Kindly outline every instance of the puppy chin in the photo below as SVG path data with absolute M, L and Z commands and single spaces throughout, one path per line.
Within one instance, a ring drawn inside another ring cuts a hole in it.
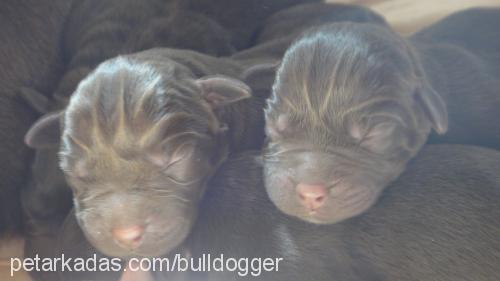
M 325 210 L 319 209 L 313 212 L 308 212 L 305 210 L 299 214 L 296 215 L 296 217 L 307 222 L 315 224 L 320 224 L 324 225 L 340 223 L 347 220 L 362 214 L 372 207 L 375 201 L 374 201 L 360 205 L 353 208 L 339 209 L 333 211 L 332 214 L 330 210 Z
M 92 239 L 87 238 L 93 247 L 98 251 L 107 256 L 112 257 L 124 259 L 137 258 L 149 258 L 158 257 L 166 254 L 175 247 L 169 247 L 170 243 L 165 243 L 160 245 L 151 240 L 151 247 L 148 242 L 143 246 L 139 247 L 135 249 L 128 249 L 121 247 L 112 240 L 92 241 Z

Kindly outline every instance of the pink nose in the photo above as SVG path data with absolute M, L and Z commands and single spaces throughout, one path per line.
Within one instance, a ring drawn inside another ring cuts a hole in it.
M 118 243 L 124 247 L 131 248 L 137 248 L 141 243 L 144 232 L 144 228 L 141 226 L 136 225 L 132 226 L 115 228 L 112 231 L 112 236 Z
M 299 183 L 296 188 L 298 195 L 300 203 L 309 210 L 313 211 L 321 207 L 325 203 L 328 194 L 328 190 L 326 186 L 322 185 L 318 185 Z

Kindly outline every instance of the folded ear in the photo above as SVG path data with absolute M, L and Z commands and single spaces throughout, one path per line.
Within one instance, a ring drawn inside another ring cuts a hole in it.
M 448 114 L 446 104 L 442 98 L 431 86 L 419 58 L 418 52 L 407 43 L 408 53 L 416 73 L 419 80 L 419 84 L 417 88 L 415 98 L 418 104 L 422 109 L 431 123 L 434 130 L 439 134 L 443 134 L 447 132 L 448 128 Z
M 63 115 L 63 111 L 51 113 L 41 117 L 28 131 L 25 136 L 24 141 L 26 145 L 32 148 L 45 148 L 52 147 L 58 144 L 61 136 L 60 129 L 60 119 Z
M 198 79 L 196 82 L 201 89 L 203 98 L 214 108 L 222 107 L 240 100 L 252 97 L 251 96 L 251 89 L 246 84 L 239 80 L 224 76 L 209 76 Z
M 360 142 L 360 146 L 364 147 L 369 150 L 378 153 L 382 154 L 388 150 L 394 144 L 395 140 L 394 135 L 397 129 L 397 123 L 393 122 L 389 122 L 381 122 L 370 128 L 366 134 L 361 137 Z M 353 133 L 353 137 L 357 140 L 357 133 L 355 133 L 351 129 L 351 133 Z
M 439 134 L 445 134 L 448 129 L 448 114 L 446 105 L 444 101 L 438 93 L 427 83 L 426 83 L 418 89 L 416 94 L 416 98 L 417 102 L 421 107 L 432 125 L 432 128 Z

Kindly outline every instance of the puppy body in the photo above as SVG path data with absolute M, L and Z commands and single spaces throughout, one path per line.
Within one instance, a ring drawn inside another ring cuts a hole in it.
M 367 22 L 387 26 L 385 19 L 380 15 L 369 9 L 362 6 L 341 4 L 321 3 L 314 3 L 312 4 L 305 4 L 299 5 L 285 9 L 274 14 L 266 20 L 264 26 L 258 33 L 256 42 L 259 44 L 287 36 L 291 37 L 294 39 L 306 30 L 316 26 L 324 25 L 330 22 Z
M 273 1 L 261 0 L 252 1 L 240 0 L 220 0 L 216 1 L 206 0 L 190 0 L 189 7 L 194 11 L 199 12 L 215 20 L 228 30 L 230 34 L 232 44 L 239 50 L 243 50 L 253 46 L 257 43 L 254 38 L 259 31 L 264 25 L 267 18 L 280 11 L 299 4 L 308 3 L 313 3 L 324 2 L 320 0 L 277 0 Z
M 269 139 L 265 155 L 266 185 L 271 199 L 284 212 L 314 223 L 335 223 L 364 212 L 376 201 L 380 192 L 404 170 L 406 165 L 428 140 L 432 129 L 435 133 L 428 141 L 433 142 L 480 145 L 492 148 L 500 148 L 500 128 L 493 120 L 500 118 L 498 107 L 500 78 L 496 69 L 500 58 L 498 36 L 491 39 L 478 35 L 470 36 L 462 27 L 478 18 L 477 13 L 482 14 L 484 21 L 499 22 L 500 10 L 470 10 L 451 17 L 407 40 L 389 29 L 371 24 L 344 23 L 328 25 L 310 30 L 288 50 L 280 67 L 266 111 L 266 128 Z M 492 24 L 485 34 L 496 34 Z M 448 24 L 448 21 L 458 22 L 457 17 L 463 24 Z M 469 39 L 480 40 L 466 46 Z M 444 31 L 450 27 L 449 35 Z M 485 52 L 473 53 L 481 49 Z
M 471 9 L 451 16 L 431 27 L 423 30 L 413 36 L 409 39 L 416 47 L 419 52 L 425 72 L 431 84 L 445 101 L 449 117 L 448 131 L 443 136 L 435 133 L 431 134 L 430 143 L 447 143 L 470 144 L 500 149 L 500 127 L 490 120 L 498 120 L 500 116 L 499 104 L 500 98 L 500 34 L 492 27 L 499 24 L 500 9 Z M 471 30 L 472 25 L 481 32 Z
M 72 10 L 64 34 L 64 49 L 68 65 L 64 76 L 61 80 L 54 95 L 56 100 L 55 109 L 63 108 L 67 103 L 67 99 L 75 90 L 79 82 L 86 76 L 100 63 L 121 54 L 128 54 L 157 47 L 166 47 L 190 49 L 213 55 L 230 55 L 234 50 L 229 40 L 229 36 L 226 30 L 213 20 L 201 14 L 189 10 L 179 1 L 150 0 L 138 2 L 133 0 L 119 1 L 101 1 L 87 0 L 77 3 Z

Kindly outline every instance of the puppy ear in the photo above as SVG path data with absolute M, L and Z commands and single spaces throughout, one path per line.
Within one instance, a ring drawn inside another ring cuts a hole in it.
M 394 142 L 392 137 L 397 128 L 397 124 L 393 122 L 381 122 L 372 127 L 361 139 L 360 145 L 365 148 L 376 153 L 380 153 L 381 154 L 385 152 L 392 146 Z
M 427 83 L 426 83 L 417 90 L 416 97 L 417 102 L 424 112 L 429 120 L 432 124 L 432 128 L 439 134 L 445 134 L 448 129 L 448 114 L 445 102 L 437 92 Z
M 241 81 L 229 77 L 223 76 L 209 76 L 198 79 L 196 82 L 201 89 L 203 98 L 210 104 L 212 108 L 219 108 L 243 99 L 250 98 L 251 96 L 251 88 Z
M 439 134 L 443 134 L 447 132 L 448 128 L 448 114 L 445 102 L 437 92 L 432 87 L 429 82 L 428 78 L 422 65 L 418 53 L 408 44 L 407 46 L 409 54 L 420 84 L 417 88 L 415 98 L 417 103 L 422 109 L 431 123 L 434 130 Z
M 51 113 L 44 116 L 39 119 L 28 131 L 25 136 L 24 141 L 27 146 L 33 148 L 46 148 L 54 146 L 58 144 L 61 136 L 60 129 L 60 119 L 63 115 L 63 111 Z

